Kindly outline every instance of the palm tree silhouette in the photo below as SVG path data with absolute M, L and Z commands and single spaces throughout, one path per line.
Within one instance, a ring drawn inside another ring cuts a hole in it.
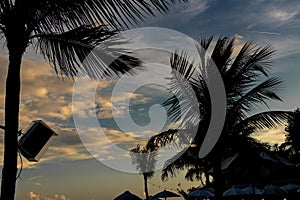
M 296 109 L 290 116 L 285 130 L 286 132 L 286 139 L 284 143 L 279 146 L 279 152 L 290 158 L 294 163 L 299 164 L 300 164 L 300 160 L 299 162 L 300 156 L 300 123 L 299 125 L 300 119 L 300 110 L 298 109 Z
M 9 56 L 9 63 L 6 83 L 5 114 L 4 164 L 2 174 L 1 199 L 14 199 L 17 167 L 17 153 L 18 149 L 17 140 L 19 113 L 20 91 L 20 73 L 22 58 L 24 53 L 29 45 L 31 45 L 48 60 L 54 69 L 63 76 L 72 77 L 76 76 L 79 69 L 80 64 L 93 49 L 100 46 L 100 51 L 102 56 L 113 57 L 117 50 L 113 53 L 104 42 L 107 41 L 114 43 L 113 37 L 121 30 L 128 28 L 145 20 L 146 16 L 155 15 L 154 9 L 162 13 L 166 13 L 171 5 L 177 2 L 186 2 L 189 0 L 125 0 L 121 1 L 117 0 L 53 0 L 49 1 L 43 0 L 31 0 L 27 1 L 17 0 L 0 0 L 0 23 L 1 37 L 5 38 Z M 132 57 L 118 54 L 118 59 L 107 68 L 105 66 L 105 61 L 95 55 L 88 61 L 85 70 L 92 78 L 97 78 L 125 72 L 141 63 Z
M 254 114 L 258 105 L 267 105 L 269 100 L 282 101 L 278 94 L 281 90 L 281 80 L 275 77 L 269 78 L 268 73 L 270 66 L 269 60 L 274 53 L 273 48 L 269 45 L 261 47 L 251 42 L 246 42 L 238 52 L 235 48 L 234 41 L 236 40 L 225 37 L 219 38 L 213 47 L 213 37 L 202 39 L 198 41 L 202 48 L 198 48 L 201 59 L 201 63 L 195 66 L 195 63 L 189 61 L 189 56 L 185 53 L 179 55 L 177 51 L 171 58 L 171 67 L 184 77 L 197 96 L 197 102 L 191 102 L 190 98 L 184 99 L 183 104 L 179 104 L 178 96 L 188 96 L 185 85 L 179 77 L 173 75 L 170 90 L 176 94 L 163 104 L 169 107 L 169 116 L 173 119 L 178 120 L 184 114 L 183 122 L 190 121 L 199 121 L 197 125 L 197 133 L 192 143 L 181 157 L 176 156 L 165 163 L 165 167 L 163 171 L 162 178 L 170 175 L 174 175 L 178 169 L 184 169 L 189 167 L 190 171 L 188 172 L 187 177 L 200 176 L 202 172 L 208 179 L 207 170 L 213 167 L 213 176 L 216 198 L 220 199 L 222 195 L 221 184 L 221 162 L 225 157 L 246 149 L 250 145 L 256 145 L 258 142 L 251 138 L 251 134 L 262 129 L 276 128 L 278 125 L 282 125 L 287 119 L 290 113 L 282 111 L 267 111 Z M 206 158 L 202 159 L 198 159 L 198 153 L 204 139 L 210 121 L 211 109 L 211 103 L 208 89 L 205 81 L 206 69 L 213 60 L 222 77 L 225 86 L 227 103 L 226 110 L 227 113 L 223 130 L 219 139 L 214 148 Z M 181 141 L 182 133 L 188 135 L 190 130 L 181 126 L 181 130 L 170 130 L 159 134 L 150 139 L 149 143 L 158 147 L 163 146 L 172 141 L 177 140 Z M 211 59 L 205 60 L 206 51 L 212 46 Z M 188 114 L 193 112 L 198 106 L 201 116 Z M 183 114 L 180 106 L 184 107 Z
M 144 183 L 144 189 L 146 197 L 146 200 L 149 200 L 148 184 L 148 178 L 152 178 L 154 174 L 155 164 L 156 163 L 155 156 L 157 155 L 155 150 L 152 149 L 147 147 L 142 147 L 139 145 L 136 146 L 136 147 L 130 150 L 130 154 L 132 159 L 132 163 L 136 165 L 137 169 L 143 175 Z

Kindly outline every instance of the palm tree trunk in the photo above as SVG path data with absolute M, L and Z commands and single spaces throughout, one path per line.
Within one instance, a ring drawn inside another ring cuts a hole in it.
M 209 173 L 207 173 L 208 169 L 205 173 L 205 184 L 206 186 L 210 186 L 211 182 L 210 184 Z
M 5 110 L 5 125 L 4 148 L 4 160 L 3 165 L 2 176 L 1 195 L 0 200 L 13 200 L 15 195 L 17 168 L 18 139 L 18 129 L 19 113 L 20 91 L 20 75 L 21 63 L 23 52 L 19 51 L 10 52 L 9 58 L 9 62 L 8 71 L 6 82 Z
M 145 174 L 143 174 L 144 182 L 144 187 L 146 198 L 146 200 L 149 200 L 148 186 L 147 183 L 147 175 Z
M 219 155 L 217 159 L 216 157 L 216 162 L 214 166 L 214 183 L 215 195 L 215 199 L 217 200 L 221 200 L 223 196 L 222 191 L 222 187 L 221 189 L 222 185 L 221 180 L 222 180 L 221 175 L 222 174 L 221 169 L 221 163 L 222 161 L 220 157 L 219 159 Z
M 222 157 L 224 149 L 223 144 L 222 138 L 221 138 L 220 138 L 216 146 L 215 147 L 213 155 L 213 170 L 214 174 L 213 179 L 214 179 L 213 184 L 214 182 L 215 196 L 214 200 L 219 200 L 223 199 L 222 182 Z M 221 137 L 223 136 L 225 134 L 221 134 Z

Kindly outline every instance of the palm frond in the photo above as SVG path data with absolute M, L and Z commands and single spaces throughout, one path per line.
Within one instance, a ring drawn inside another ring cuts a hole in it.
M 247 74 L 251 74 L 254 72 L 259 72 L 267 76 L 270 65 L 269 66 L 270 62 L 266 61 L 269 60 L 273 56 L 275 52 L 274 48 L 270 45 L 267 45 L 259 48 L 258 49 L 257 44 L 250 42 L 246 42 L 241 49 L 238 54 L 228 71 L 227 73 L 229 77 L 234 77 L 242 75 L 246 76 Z
M 196 150 L 197 149 L 189 147 L 191 148 L 185 148 L 180 152 L 165 162 L 164 167 L 162 170 L 161 180 L 166 180 L 170 177 L 176 177 L 177 173 L 189 167 L 191 167 L 195 165 L 195 163 L 199 162 L 200 160 L 197 156 Z
M 75 0 L 71 1 L 65 0 L 54 0 L 50 1 L 44 0 L 31 0 L 26 2 L 25 7 L 27 12 L 31 14 L 26 21 L 34 21 L 38 25 L 34 30 L 39 33 L 44 32 L 49 32 L 50 30 L 58 32 L 66 29 L 70 30 L 82 25 L 91 24 L 105 24 L 119 30 L 138 24 L 144 21 L 146 17 L 150 15 L 154 16 L 156 11 L 163 13 L 168 12 L 170 6 L 176 3 L 187 2 L 189 0 L 110 0 Z
M 162 104 L 165 106 L 172 105 L 168 110 L 171 119 L 178 121 L 181 117 L 184 122 L 188 121 L 196 124 L 199 120 L 200 117 L 197 111 L 199 108 L 198 103 L 195 92 L 189 81 L 194 74 L 195 68 L 193 62 L 189 62 L 189 58 L 186 52 L 182 52 L 179 56 L 178 52 L 176 52 L 172 55 L 171 60 L 172 76 L 170 79 L 170 86 L 169 91 L 175 95 Z
M 196 46 L 200 60 L 200 63 L 198 67 L 200 71 L 200 73 L 207 71 L 206 66 L 207 68 L 208 59 L 212 59 L 208 56 L 208 52 L 207 51 L 211 44 L 213 40 L 213 36 L 210 37 L 200 38 L 195 45 L 197 45 Z
M 244 112 L 248 113 L 252 111 L 254 111 L 253 110 L 257 104 L 264 104 L 268 107 L 267 101 L 271 100 L 275 100 L 282 101 L 282 100 L 278 95 L 278 94 L 281 90 L 280 86 L 283 82 L 278 78 L 274 77 L 267 80 L 261 83 L 255 87 L 253 88 L 241 97 L 231 105 L 230 104 L 229 113 Z
M 175 98 L 179 101 L 177 105 L 173 111 L 171 106 L 169 110 L 170 118 L 173 119 L 182 119 L 183 124 L 187 122 L 191 123 L 196 124 L 199 122 L 200 118 L 199 111 L 199 107 L 198 103 L 197 98 L 193 89 L 187 80 L 180 75 L 175 71 L 172 72 L 172 77 L 169 90 L 175 93 Z M 166 105 L 165 103 L 162 105 Z
M 205 51 L 208 50 L 208 49 L 211 44 L 213 40 L 213 36 L 209 36 L 211 37 L 201 37 L 198 41 L 198 42 L 200 45 Z
M 203 178 L 204 170 L 200 168 L 194 167 L 192 167 L 188 169 L 186 175 L 185 174 L 185 179 L 191 181 L 198 180 L 196 181 L 201 181 L 201 184 L 204 185 L 205 185 Z
M 175 141 L 176 138 L 178 133 L 178 130 L 174 129 L 169 129 L 169 130 L 162 132 L 150 138 L 148 142 L 147 143 L 147 148 L 151 149 L 155 149 L 159 148 L 164 147 L 168 144 L 174 141 Z
M 287 111 L 266 111 L 268 112 L 264 112 L 256 114 L 247 118 L 239 123 L 239 124 L 234 131 L 237 132 L 251 134 L 251 132 L 247 131 L 248 130 L 252 130 L 252 133 L 255 131 L 265 129 L 270 129 L 277 128 L 280 126 L 284 125 L 287 121 L 292 113 L 293 112 Z
M 262 73 L 263 75 L 268 76 L 268 71 L 270 66 L 270 62 L 267 60 L 271 59 L 275 52 L 274 48 L 270 45 L 265 46 L 263 47 L 257 48 L 255 44 L 251 43 L 249 43 L 247 47 L 249 47 L 248 52 L 248 56 L 245 56 L 244 65 L 239 64 L 241 68 L 239 71 L 236 75 L 236 76 L 240 76 L 240 75 L 252 77 L 251 75 L 255 74 L 258 72 Z
M 80 26 L 79 28 L 60 34 L 45 34 L 39 35 L 38 39 L 37 48 L 49 61 L 57 72 L 59 71 L 61 75 L 72 77 L 77 77 L 80 67 L 83 67 L 82 71 L 89 75 L 90 78 L 97 79 L 109 76 L 119 75 L 121 73 L 127 72 L 136 67 L 141 65 L 141 62 L 136 58 L 126 55 L 122 49 L 113 48 L 114 44 L 119 44 L 119 40 L 117 36 L 117 32 L 109 30 L 106 26 L 90 27 L 92 26 Z
M 0 3 L 0 7 L 1 13 L 5 13 L 7 11 L 11 10 L 11 9 L 13 6 L 13 2 L 9 0 L 1 0 Z
M 250 42 L 246 42 L 240 51 L 236 58 L 235 58 L 224 76 L 224 81 L 226 88 L 227 93 L 229 97 L 233 97 L 235 98 L 243 93 L 248 90 L 256 84 L 256 81 L 260 81 L 261 75 L 267 76 L 270 65 L 269 59 L 273 56 L 275 51 L 272 47 L 268 45 L 260 48 L 258 48 L 256 44 Z
M 199 150 L 199 146 L 197 147 L 191 147 L 183 149 L 183 150 L 165 162 L 164 168 L 162 170 L 161 178 L 163 181 L 168 180 L 168 178 L 176 177 L 178 173 L 183 170 L 187 170 L 185 177 L 186 180 L 190 180 L 192 181 L 195 179 L 203 181 L 203 175 L 207 174 L 208 170 L 212 168 L 212 163 L 209 159 L 199 158 L 198 155 Z
M 221 73 L 223 75 L 224 73 L 227 69 L 228 65 L 231 61 L 232 58 L 231 57 L 233 52 L 234 38 L 232 39 L 226 38 L 228 37 L 222 37 L 224 38 L 219 38 L 213 50 L 211 57 Z
M 191 62 L 187 52 L 185 51 L 184 51 L 180 53 L 176 49 L 175 53 L 173 53 L 170 59 L 170 64 L 172 69 L 179 73 L 181 75 L 186 79 L 189 80 L 193 75 L 195 71 L 194 63 L 193 61 Z

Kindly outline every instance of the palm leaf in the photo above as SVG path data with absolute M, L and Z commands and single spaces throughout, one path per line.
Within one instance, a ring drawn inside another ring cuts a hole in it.
M 276 93 L 277 91 L 280 92 L 280 86 L 282 82 L 281 80 L 275 77 L 267 80 L 261 83 L 249 91 L 236 101 L 234 102 L 232 106 L 229 110 L 229 113 L 233 113 L 240 112 L 241 115 L 244 112 L 251 112 L 255 107 L 258 103 L 263 104 L 265 104 L 268 108 L 267 100 L 277 100 L 282 101 L 282 99 Z
M 233 53 L 234 38 L 230 40 L 226 37 L 222 37 L 224 38 L 219 38 L 213 50 L 211 57 L 221 73 L 223 75 L 226 70 L 228 65 L 231 61 L 232 51 Z
M 166 179 L 167 181 L 168 177 L 176 177 L 176 176 L 178 172 L 183 170 L 191 165 L 192 167 L 195 162 L 195 156 L 194 158 L 193 154 L 189 153 L 189 149 L 184 148 L 183 150 L 165 162 L 164 166 L 162 170 L 161 179 L 165 181 Z
M 265 129 L 270 129 L 277 128 L 280 126 L 284 125 L 287 121 L 292 113 L 293 112 L 287 111 L 266 111 L 268 112 L 264 112 L 256 114 L 247 118 L 239 123 L 239 124 L 234 131 L 237 132 L 241 133 L 245 132 L 249 134 L 252 133 L 246 130 L 248 130 L 255 131 Z
M 188 2 L 188 0 L 121 0 L 75 0 L 71 1 L 67 0 L 54 0 L 50 1 L 44 0 L 29 0 L 24 4 L 25 12 L 30 13 L 25 21 L 34 21 L 38 26 L 34 28 L 37 33 L 53 31 L 60 32 L 66 29 L 70 30 L 82 25 L 98 23 L 96 24 L 106 24 L 116 29 L 123 28 L 127 28 L 130 26 L 138 24 L 144 21 L 146 17 L 150 15 L 155 16 L 155 10 L 162 13 L 168 12 L 170 6 L 178 2 Z
M 208 50 L 208 49 L 211 44 L 213 40 L 213 36 L 209 36 L 211 37 L 201 37 L 198 41 L 198 42 L 200 45 L 205 51 Z
M 178 52 L 176 52 L 172 55 L 171 60 L 172 76 L 170 79 L 170 86 L 169 91 L 175 95 L 162 104 L 165 106 L 170 105 L 172 106 L 168 109 L 171 119 L 178 121 L 181 117 L 185 123 L 187 121 L 190 123 L 197 123 L 200 117 L 197 111 L 199 108 L 197 99 L 196 95 L 189 81 L 194 74 L 195 68 L 193 62 L 189 62 L 189 58 L 186 52 L 182 52 L 179 56 Z
M 93 79 L 97 79 L 108 76 L 112 76 L 127 72 L 136 67 L 141 65 L 141 62 L 137 59 L 124 54 L 125 50 L 110 47 L 120 43 L 117 37 L 117 31 L 111 31 L 105 26 L 91 27 L 93 26 L 82 26 L 74 30 L 59 34 L 43 34 L 38 36 L 37 48 L 49 61 L 57 72 L 59 71 L 61 75 L 64 75 L 70 77 L 78 76 L 80 67 L 84 68 L 80 70 Z M 85 63 L 81 65 L 82 61 Z
M 236 98 L 244 93 L 256 84 L 256 81 L 260 81 L 261 75 L 267 76 L 270 62 L 266 61 L 274 54 L 274 50 L 271 46 L 267 46 L 259 48 L 258 49 L 256 44 L 250 42 L 246 42 L 240 51 L 235 59 L 234 58 L 232 65 L 228 69 L 224 77 L 224 81 L 226 88 L 227 95 L 231 98 Z
M 184 51 L 179 54 L 178 50 L 176 50 L 175 53 L 173 53 L 170 59 L 170 64 L 172 69 L 175 70 L 186 79 L 189 80 L 193 75 L 195 71 L 194 62 L 190 62 L 190 57 L 189 57 L 187 52 Z
M 178 130 L 173 129 L 169 129 L 169 130 L 162 132 L 150 138 L 146 145 L 148 149 L 156 149 L 161 147 L 165 147 L 168 144 L 175 141 L 176 138 L 178 133 Z
M 166 180 L 170 177 L 176 177 L 177 174 L 181 171 L 185 169 L 191 169 L 197 167 L 198 171 L 198 173 L 202 173 L 205 171 L 203 170 L 207 165 L 207 163 L 205 163 L 205 159 L 200 159 L 198 156 L 199 147 L 187 147 L 189 148 L 185 148 L 180 152 L 165 162 L 161 177 L 162 180 Z M 188 179 L 190 175 L 186 174 L 186 179 Z

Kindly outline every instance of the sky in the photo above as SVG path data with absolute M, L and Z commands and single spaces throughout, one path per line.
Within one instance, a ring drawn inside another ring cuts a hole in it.
M 234 0 L 190 0 L 190 4 L 178 5 L 171 9 L 169 14 L 150 18 L 140 26 L 146 29 L 124 33 L 133 42 L 126 47 L 134 48 L 151 47 L 152 49 L 139 51 L 139 55 L 148 65 L 156 70 L 142 72 L 136 77 L 124 77 L 123 82 L 114 80 L 101 80 L 97 83 L 88 80 L 76 81 L 58 78 L 46 62 L 29 47 L 22 63 L 22 86 L 20 110 L 20 129 L 25 130 L 32 120 L 41 119 L 59 134 L 54 142 L 39 163 L 29 163 L 25 158 L 21 177 L 18 181 L 16 194 L 17 200 L 62 200 L 66 199 L 77 200 L 110 200 L 127 190 L 143 197 L 143 178 L 137 172 L 133 173 L 135 166 L 129 167 L 131 161 L 127 149 L 155 134 L 157 130 L 162 130 L 175 125 L 164 118 L 164 111 L 159 105 L 170 95 L 162 85 L 166 86 L 165 76 L 169 73 L 168 68 L 169 52 L 178 49 L 184 49 L 192 47 L 190 38 L 197 39 L 202 36 L 213 35 L 217 37 L 221 36 L 236 37 L 239 44 L 249 41 L 253 41 L 260 45 L 270 44 L 276 49 L 276 53 L 272 60 L 272 67 L 270 71 L 270 76 L 279 76 L 284 82 L 283 102 L 271 102 L 269 110 L 293 110 L 299 107 L 300 93 L 299 65 L 300 61 L 300 2 L 296 0 L 250 0 L 246 1 Z M 160 171 L 156 171 L 154 178 L 150 179 L 149 192 L 153 194 L 164 189 L 175 190 L 179 188 L 178 182 L 183 189 L 201 185 L 199 182 L 189 182 L 184 180 L 182 173 L 175 178 L 171 178 L 166 182 L 160 181 Z M 7 67 L 7 52 L 4 45 L 0 52 L 0 124 L 4 122 L 4 104 L 5 82 Z M 265 130 L 255 135 L 263 142 L 280 143 L 284 140 L 284 132 L 282 128 L 275 130 Z M 165 157 L 178 150 L 170 148 L 164 150 L 158 159 L 163 161 Z M 3 156 L 3 140 L 1 137 L 0 150 L 0 156 Z M 125 116 L 129 114 L 133 121 L 126 121 Z M 93 124 L 95 118 L 100 120 L 98 125 Z M 133 122 L 138 126 L 127 125 Z M 99 132 L 99 126 L 102 134 L 94 135 Z M 94 94 L 94 98 L 88 98 Z M 155 27 L 150 29 L 145 27 Z

